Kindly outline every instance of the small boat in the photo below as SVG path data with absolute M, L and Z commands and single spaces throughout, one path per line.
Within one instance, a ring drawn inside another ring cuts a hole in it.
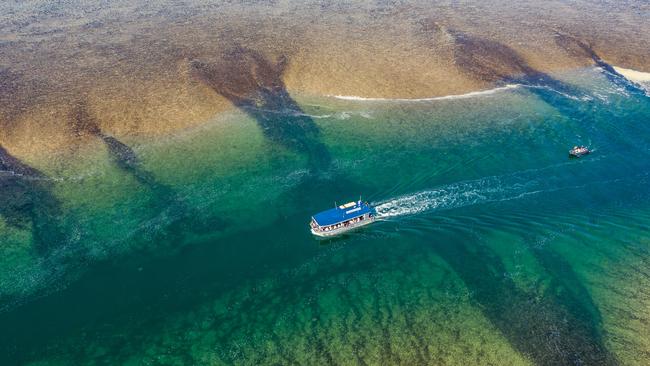
M 574 146 L 569 152 L 570 157 L 574 157 L 578 158 L 585 155 L 589 154 L 591 152 L 587 147 L 583 146 Z
M 350 202 L 313 215 L 310 223 L 310 227 L 312 234 L 321 237 L 329 237 L 338 235 L 343 233 L 374 222 L 377 214 L 374 208 L 366 202 L 359 201 L 355 202 Z

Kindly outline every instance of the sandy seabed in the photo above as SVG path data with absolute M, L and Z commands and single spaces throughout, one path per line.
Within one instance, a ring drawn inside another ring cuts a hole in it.
M 197 0 L 181 3 L 162 1 L 72 2 L 55 5 L 41 1 L 0 4 L 0 145 L 20 158 L 41 166 L 53 153 L 87 142 L 79 128 L 90 120 L 106 134 L 120 138 L 131 135 L 148 136 L 167 134 L 204 123 L 219 113 L 238 106 L 232 96 L 254 100 L 260 92 L 280 87 L 290 94 L 346 95 L 370 98 L 431 98 L 490 89 L 521 75 L 554 72 L 593 64 L 594 55 L 620 67 L 650 72 L 649 5 L 642 1 L 593 3 L 581 0 L 570 5 L 560 2 L 469 2 L 461 4 L 425 1 L 324 3 L 302 2 L 256 2 L 212 3 Z

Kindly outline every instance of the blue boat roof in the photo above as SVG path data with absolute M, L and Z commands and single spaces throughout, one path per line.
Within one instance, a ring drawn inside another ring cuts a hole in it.
M 367 204 L 360 202 L 352 202 L 315 214 L 313 218 L 319 226 L 328 226 L 370 213 L 374 213 L 374 209 Z

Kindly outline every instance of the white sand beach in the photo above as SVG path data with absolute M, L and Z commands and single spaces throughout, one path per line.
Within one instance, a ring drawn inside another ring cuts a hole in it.
M 635 82 L 650 82 L 650 73 L 648 72 L 643 72 L 625 68 L 614 66 L 613 66 L 616 71 L 628 79 Z

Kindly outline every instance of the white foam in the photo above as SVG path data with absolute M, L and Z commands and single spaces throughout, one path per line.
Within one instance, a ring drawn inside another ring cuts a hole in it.
M 0 175 L 20 176 L 22 176 L 22 174 L 17 173 L 11 170 L 0 170 Z
M 328 97 L 344 100 L 352 101 L 375 102 L 424 102 L 444 100 L 462 99 L 490 95 L 498 92 L 513 89 L 522 86 L 518 84 L 509 84 L 504 86 L 491 89 L 471 92 L 464 94 L 441 96 L 437 97 L 419 98 L 377 98 L 356 96 L 338 95 L 328 95 Z
M 489 177 L 471 181 L 455 183 L 432 190 L 423 191 L 412 194 L 402 196 L 377 204 L 375 208 L 380 218 L 385 218 L 416 214 L 435 210 L 457 208 L 481 203 L 517 199 L 540 191 L 529 190 L 529 185 L 534 185 L 535 181 L 529 184 L 519 183 L 508 186 L 504 186 L 500 177 Z
M 380 218 L 386 218 L 410 215 L 437 210 L 458 208 L 483 203 L 513 200 L 540 193 L 569 188 L 553 184 L 553 171 L 570 164 L 577 164 L 582 162 L 565 162 L 540 168 L 529 169 L 500 176 L 492 176 L 454 183 L 434 189 L 409 194 L 375 204 L 375 208 Z M 543 182 L 536 179 L 543 171 L 546 178 Z
M 65 181 L 77 181 L 85 179 L 98 174 L 97 172 L 88 172 L 80 175 L 68 177 L 39 176 L 32 176 L 26 175 L 9 170 L 0 170 L 0 176 L 9 176 L 18 177 L 24 180 L 29 181 L 58 181 L 56 182 Z
M 589 96 L 585 96 L 579 97 L 568 94 L 555 89 L 549 86 L 543 85 L 522 85 L 523 87 L 533 89 L 543 89 L 556 93 L 565 97 L 566 98 L 578 101 L 588 101 L 593 99 Z
M 401 196 L 374 204 L 379 219 L 389 219 L 395 217 L 411 215 L 439 210 L 451 209 L 492 202 L 499 202 L 520 199 L 528 196 L 570 189 L 580 189 L 590 185 L 611 183 L 615 182 L 619 183 L 624 180 L 620 178 L 592 181 L 576 185 L 561 184 L 563 178 L 555 176 L 552 172 L 565 165 L 582 164 L 584 162 L 568 162 L 540 168 L 530 169 L 500 176 L 493 176 L 472 180 L 454 183 L 431 190 L 422 191 Z M 638 182 L 641 177 L 647 177 L 648 173 L 644 173 L 629 177 L 629 181 Z M 540 176 L 545 176 L 543 180 L 536 180 Z

